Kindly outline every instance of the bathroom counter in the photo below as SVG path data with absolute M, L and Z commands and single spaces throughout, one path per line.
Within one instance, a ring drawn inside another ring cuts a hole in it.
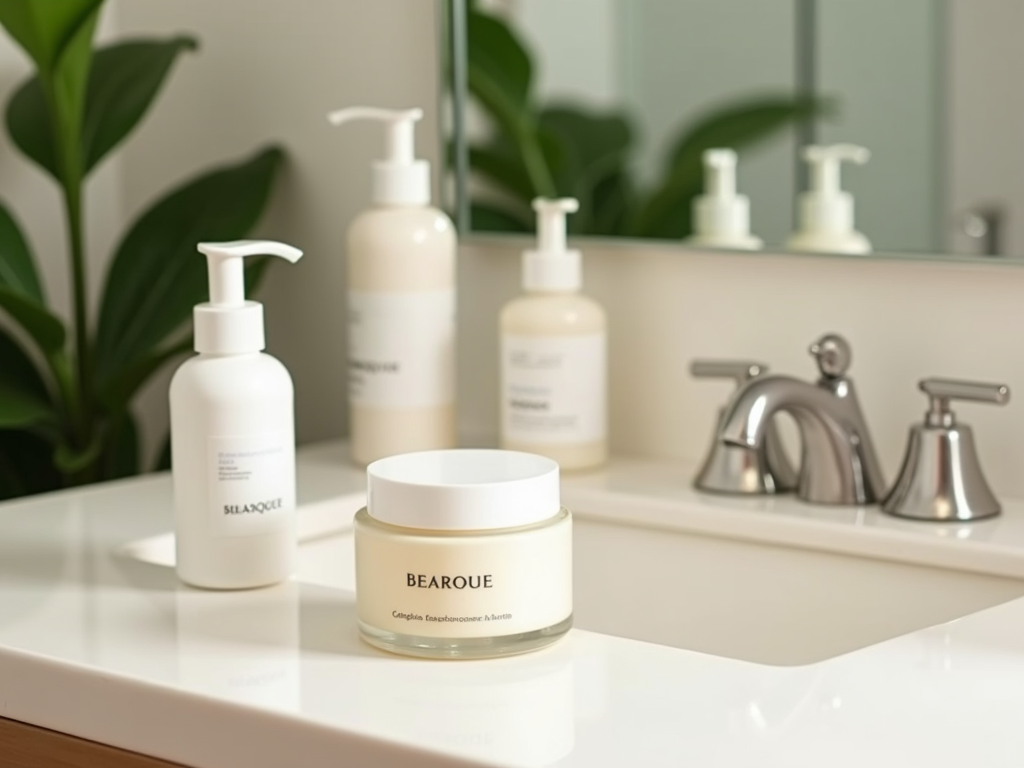
M 352 592 L 299 582 L 246 592 L 208 593 L 179 586 L 171 568 L 125 556 L 124 545 L 163 534 L 172 526 L 170 477 L 157 475 L 0 504 L 0 716 L 196 768 L 302 768 L 306 766 L 627 766 L 900 766 L 1016 766 L 1024 763 L 1024 744 L 1016 731 L 1024 704 L 1024 598 L 942 625 L 807 666 L 767 666 L 577 630 L 549 649 L 508 659 L 468 662 L 419 661 L 381 653 L 357 639 Z M 631 498 L 630 514 L 645 527 L 670 527 L 683 517 L 692 530 L 862 554 L 904 556 L 912 561 L 1024 578 L 1024 503 L 1009 503 L 1001 520 L 969 528 L 908 527 L 869 510 L 819 511 L 785 500 L 697 500 L 686 487 L 686 471 L 669 464 L 621 460 L 599 473 L 565 480 L 565 505 L 612 517 Z M 314 511 L 334 497 L 361 491 L 365 474 L 346 466 L 338 444 L 300 451 L 299 503 Z M 672 593 L 701 584 L 651 584 L 661 610 L 673 611 Z

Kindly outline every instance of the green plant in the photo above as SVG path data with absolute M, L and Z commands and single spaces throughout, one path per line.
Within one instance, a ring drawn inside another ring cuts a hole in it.
M 261 216 L 284 154 L 271 146 L 238 163 L 221 167 L 188 181 L 146 209 L 121 238 L 106 273 L 97 317 L 89 317 L 82 190 L 89 173 L 134 129 L 150 107 L 180 53 L 196 49 L 195 39 L 183 36 L 166 39 L 138 39 L 94 49 L 93 34 L 103 0 L 1 0 L 0 23 L 31 59 L 35 73 L 15 90 L 6 107 L 6 126 L 15 146 L 55 180 L 61 193 L 73 290 L 71 329 L 50 309 L 29 243 L 11 212 L 0 202 L 0 308 L 7 314 L 0 326 L 0 499 L 134 474 L 140 470 L 139 436 L 130 405 L 143 384 L 165 364 L 192 348 L 187 323 L 192 306 L 206 298 L 205 262 L 194 250 L 198 240 L 235 240 L 250 231 Z M 246 279 L 253 289 L 267 262 L 251 266 Z
M 490 119 L 493 130 L 489 140 L 469 146 L 470 168 L 498 194 L 471 202 L 471 217 L 474 230 L 530 232 L 534 229 L 533 197 L 571 196 L 580 199 L 580 211 L 568 220 L 574 234 L 609 235 L 645 238 L 680 238 L 691 234 L 691 201 L 702 189 L 702 152 L 713 147 L 732 147 L 738 151 L 768 139 L 794 123 L 827 113 L 829 104 L 814 98 L 784 95 L 754 97 L 712 109 L 682 129 L 672 143 L 660 177 L 651 189 L 643 189 L 634 179 L 629 162 L 635 133 L 624 112 L 597 113 L 569 105 L 539 105 L 532 91 L 533 65 L 528 49 L 510 27 L 498 17 L 483 12 L 471 1 L 467 10 L 467 75 L 469 91 Z

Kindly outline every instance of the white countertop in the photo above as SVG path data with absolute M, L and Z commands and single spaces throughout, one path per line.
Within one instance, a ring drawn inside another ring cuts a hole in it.
M 0 504 L 0 715 L 189 765 L 206 768 L 348 765 L 359 766 L 746 766 L 1016 766 L 1024 763 L 1024 744 L 1015 731 L 1024 708 L 1024 599 L 806 667 L 772 667 L 576 630 L 548 650 L 507 659 L 470 662 L 421 661 L 392 656 L 362 644 L 356 633 L 352 592 L 293 582 L 270 589 L 228 593 L 201 592 L 179 586 L 171 569 L 116 555 L 125 544 L 171 529 L 170 477 L 154 476 Z M 885 557 L 889 551 L 916 562 L 1024 578 L 1024 504 L 1010 502 L 1002 519 L 969 527 L 947 528 L 900 523 L 871 510 L 823 510 L 784 500 L 712 501 L 688 491 L 685 471 L 666 464 L 622 460 L 602 472 L 567 480 L 563 491 L 567 505 L 585 507 L 590 515 L 620 515 L 625 502 L 639 523 Z M 347 466 L 337 445 L 301 451 L 299 473 L 300 504 L 309 505 L 363 489 L 363 473 Z

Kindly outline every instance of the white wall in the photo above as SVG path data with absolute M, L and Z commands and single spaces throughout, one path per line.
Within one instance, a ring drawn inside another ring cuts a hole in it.
M 366 124 L 331 129 L 324 116 L 331 108 L 362 103 L 394 107 L 421 106 L 427 111 L 417 134 L 419 155 L 435 161 L 439 155 L 436 3 L 426 0 L 173 0 L 121 0 L 118 21 L 125 34 L 168 34 L 186 30 L 201 38 L 201 51 L 183 58 L 152 114 L 124 151 L 124 194 L 131 214 L 172 185 L 217 162 L 237 158 L 268 142 L 284 145 L 290 158 L 261 234 L 292 242 L 306 250 L 305 258 L 296 265 L 274 264 L 260 298 L 267 304 L 268 350 L 288 365 L 296 384 L 298 436 L 301 442 L 336 437 L 346 433 L 345 334 L 343 304 L 345 292 L 345 230 L 350 219 L 369 202 L 371 159 L 380 155 L 384 143 L 379 128 Z M 166 423 L 166 375 L 150 386 L 144 397 L 149 435 L 162 432 Z
M 955 408 L 962 421 L 974 427 L 983 467 L 997 493 L 1024 499 L 1024 356 L 1017 352 L 1019 332 L 1024 326 L 1024 265 L 785 255 L 694 252 L 670 246 L 583 242 L 586 292 L 606 306 L 610 327 L 611 440 L 613 453 L 700 461 L 708 447 L 716 411 L 726 400 L 731 384 L 691 379 L 687 366 L 696 357 L 754 359 L 770 364 L 772 370 L 811 379 L 816 372 L 806 347 L 825 331 L 844 333 L 854 348 L 852 371 L 888 482 L 894 480 L 910 423 L 922 419 L 927 402 L 916 386 L 920 377 L 939 376 L 1009 384 L 1014 398 L 1006 408 L 962 403 Z M 496 318 L 500 306 L 518 292 L 519 244 L 477 238 L 460 251 L 460 414 L 463 432 L 477 442 L 495 439 L 498 413 Z

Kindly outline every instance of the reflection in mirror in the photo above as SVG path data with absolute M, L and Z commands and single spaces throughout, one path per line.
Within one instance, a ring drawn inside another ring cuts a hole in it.
M 738 0 L 463 0 L 453 0 L 454 15 L 463 14 L 465 37 L 452 45 L 456 56 L 464 50 L 466 107 L 457 119 L 456 158 L 462 146 L 470 163 L 460 186 L 464 229 L 494 232 L 532 232 L 531 198 L 577 196 L 582 207 L 571 223 L 575 235 L 683 240 L 696 234 L 695 201 L 703 193 L 705 150 L 728 148 L 737 153 L 737 191 L 749 198 L 749 230 L 772 250 L 803 244 L 802 250 L 859 252 L 821 239 L 792 238 L 802 229 L 800 196 L 814 180 L 803 161 L 807 145 L 857 144 L 870 150 L 870 162 L 843 170 L 841 185 L 855 203 L 825 206 L 829 222 L 852 217 L 874 251 L 995 255 L 1024 254 L 1024 233 L 1013 230 L 1014 210 L 1024 214 L 1024 188 L 1016 189 L 1006 178 L 1024 176 L 1024 156 L 1004 124 L 1024 115 L 1024 96 L 1016 98 L 1011 63 L 1021 56 L 1012 42 L 1024 27 L 1024 5 L 1014 0 Z

